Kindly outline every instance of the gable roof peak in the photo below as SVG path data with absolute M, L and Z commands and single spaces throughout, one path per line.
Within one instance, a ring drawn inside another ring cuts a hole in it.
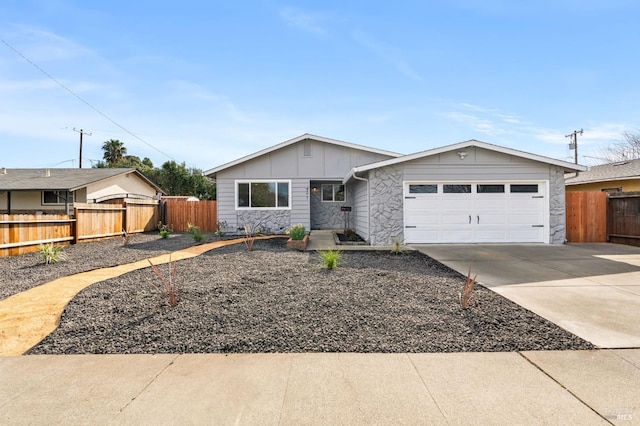
M 311 140 L 334 145 L 365 151 L 383 155 L 390 157 L 401 157 L 402 154 L 370 147 L 316 135 L 307 133 L 301 135 L 240 158 L 211 169 L 207 170 L 203 173 L 206 176 L 214 175 L 221 171 L 237 165 L 251 160 L 302 141 Z

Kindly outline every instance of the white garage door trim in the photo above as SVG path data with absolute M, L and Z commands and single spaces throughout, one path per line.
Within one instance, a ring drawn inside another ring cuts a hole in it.
M 405 243 L 550 243 L 549 222 L 549 182 L 541 180 L 510 180 L 506 181 L 403 181 L 404 208 L 403 213 Z

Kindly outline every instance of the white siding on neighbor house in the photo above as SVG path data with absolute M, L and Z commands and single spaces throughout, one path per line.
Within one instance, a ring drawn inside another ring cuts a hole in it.
M 353 206 L 353 210 L 351 214 L 351 219 L 352 225 L 357 233 L 366 240 L 369 241 L 369 206 L 368 183 L 360 180 L 353 180 L 348 183 L 353 186 L 353 197 L 351 205 Z
M 11 191 L 11 206 L 12 212 L 19 211 L 47 211 L 51 212 L 55 211 L 65 215 L 65 205 L 45 204 L 42 203 L 42 191 Z M 5 191 L 0 197 L 0 210 L 4 211 L 7 206 L 7 194 Z
M 121 194 L 129 194 L 142 195 L 152 197 L 156 195 L 156 190 L 133 172 L 128 174 L 118 176 L 87 185 L 86 198 L 89 202 L 107 196 Z

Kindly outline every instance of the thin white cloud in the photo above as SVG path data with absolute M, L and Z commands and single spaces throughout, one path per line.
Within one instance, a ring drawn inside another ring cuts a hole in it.
M 12 31 L 4 33 L 2 38 L 13 47 L 28 58 L 39 63 L 50 61 L 55 61 L 66 60 L 88 56 L 93 56 L 93 51 L 69 39 L 48 31 L 31 26 L 22 25 L 18 25 L 13 27 Z
M 313 34 L 323 36 L 327 34 L 327 29 L 321 24 L 324 20 L 324 15 L 319 14 L 315 14 L 301 10 L 302 9 L 287 6 L 281 9 L 279 13 L 281 17 L 288 25 Z
M 399 72 L 407 77 L 420 82 L 423 80 L 419 73 L 411 67 L 411 65 L 399 54 L 395 48 L 377 40 L 372 36 L 360 30 L 354 30 L 352 33 L 352 38 L 360 45 L 384 61 L 390 64 Z

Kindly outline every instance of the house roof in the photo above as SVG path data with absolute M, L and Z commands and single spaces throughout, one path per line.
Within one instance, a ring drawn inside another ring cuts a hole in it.
M 308 139 L 349 148 L 370 152 L 392 157 L 399 157 L 403 155 L 398 153 L 346 142 L 338 140 L 306 133 L 302 135 L 254 153 L 246 156 L 211 169 L 204 172 L 205 177 L 206 176 L 214 175 L 221 171 L 261 156 L 291 145 Z
M 0 171 L 0 190 L 7 191 L 48 190 L 63 190 L 74 191 L 85 187 L 96 182 L 122 175 L 135 174 L 160 193 L 164 192 L 155 184 L 134 168 L 106 168 L 72 169 L 53 168 L 47 169 L 10 169 L 2 168 Z
M 587 171 L 580 173 L 576 176 L 567 177 L 565 181 L 566 185 L 574 185 L 586 183 L 618 180 L 639 179 L 640 177 L 640 159 L 633 160 L 630 160 L 594 166 L 590 167 Z
M 366 165 L 353 168 L 343 180 L 346 183 L 357 173 L 405 162 L 440 154 L 446 152 L 475 147 L 531 160 L 555 165 L 564 168 L 565 171 L 583 171 L 587 168 L 584 166 L 526 152 L 475 140 L 470 140 L 437 148 L 423 151 Z

